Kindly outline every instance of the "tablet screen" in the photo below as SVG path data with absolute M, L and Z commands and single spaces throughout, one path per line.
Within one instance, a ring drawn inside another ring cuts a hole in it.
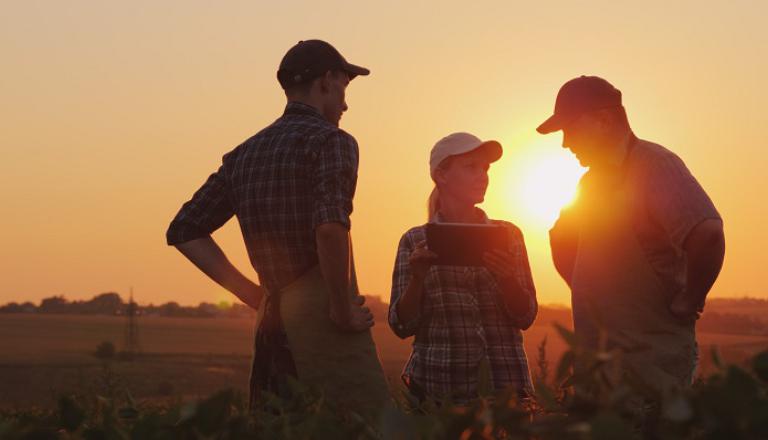
M 426 228 L 427 247 L 438 255 L 436 264 L 443 265 L 470 266 L 483 266 L 483 253 L 496 249 L 504 250 L 508 249 L 508 234 L 506 229 L 503 225 L 486 224 L 439 223 L 427 223 Z

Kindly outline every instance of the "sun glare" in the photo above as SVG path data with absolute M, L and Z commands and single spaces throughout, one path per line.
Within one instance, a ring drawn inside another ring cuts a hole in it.
M 545 139 L 530 143 L 516 151 L 512 149 L 505 154 L 504 161 L 494 173 L 498 181 L 498 186 L 492 181 L 491 185 L 494 189 L 493 206 L 503 205 L 502 209 L 514 221 L 536 229 L 549 228 L 557 218 L 561 209 L 575 200 L 577 193 L 577 183 L 585 171 L 570 153 L 559 146 L 556 139 Z

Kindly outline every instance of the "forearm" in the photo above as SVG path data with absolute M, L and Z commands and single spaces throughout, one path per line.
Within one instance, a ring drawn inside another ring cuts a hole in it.
M 397 311 L 397 315 L 401 322 L 406 323 L 411 322 L 418 318 L 422 301 L 425 275 L 412 274 L 407 287 L 398 301 L 396 305 Z
M 350 301 L 350 276 L 351 272 L 349 231 L 342 225 L 335 223 L 328 223 L 316 227 L 316 242 L 320 269 L 330 291 L 330 307 L 337 312 L 347 313 Z
M 703 305 L 706 296 L 712 287 L 718 276 L 722 267 L 725 251 L 725 240 L 720 222 L 716 220 L 707 220 L 693 230 L 686 241 L 684 249 L 687 257 L 687 281 L 685 293 L 693 304 Z
M 216 283 L 232 293 L 245 303 L 257 308 L 261 298 L 261 288 L 246 277 L 234 267 L 212 237 L 208 236 L 178 244 L 174 246 L 197 267 Z
M 507 307 L 508 311 L 515 316 L 525 316 L 530 310 L 530 294 L 519 282 L 515 277 L 512 276 L 499 280 L 499 284 L 502 292 L 502 298 Z

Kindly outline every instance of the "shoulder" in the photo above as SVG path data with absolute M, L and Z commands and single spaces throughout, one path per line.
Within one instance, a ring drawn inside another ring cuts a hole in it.
M 412 227 L 402 234 L 400 241 L 399 247 L 404 248 L 413 248 L 421 241 L 426 239 L 426 224 Z
M 511 222 L 504 220 L 491 219 L 490 222 L 493 224 L 505 227 L 512 236 L 517 237 L 522 237 L 523 235 L 522 230 L 518 226 Z
M 326 145 L 337 146 L 349 148 L 357 150 L 358 144 L 356 140 L 352 135 L 340 128 L 333 126 L 330 124 L 326 124 L 316 133 L 312 137 L 315 141 Z
M 248 149 L 250 144 L 252 144 L 256 135 L 254 135 L 244 141 L 239 145 L 222 155 L 222 164 L 223 169 L 227 170 L 231 170 L 235 164 L 237 162 L 243 157 L 245 153 Z
M 344 131 L 336 127 L 331 127 L 312 134 L 309 139 L 312 154 L 317 158 L 324 160 L 331 160 L 335 162 L 341 159 L 345 164 L 356 165 L 359 160 L 359 151 L 356 139 Z
M 642 175 L 646 177 L 664 173 L 670 170 L 679 169 L 687 169 L 681 158 L 675 153 L 662 145 L 648 141 L 639 139 L 635 146 L 635 151 L 631 154 L 633 155 L 632 166 Z

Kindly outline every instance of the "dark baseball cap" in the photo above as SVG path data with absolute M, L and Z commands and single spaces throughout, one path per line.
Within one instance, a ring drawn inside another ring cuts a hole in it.
M 359 75 L 367 75 L 371 72 L 366 68 L 348 63 L 342 55 L 330 44 L 321 40 L 303 40 L 294 45 L 285 55 L 280 64 L 277 77 L 283 89 L 312 80 L 332 70 L 345 71 L 352 79 Z
M 567 82 L 560 88 L 556 100 L 554 114 L 540 125 L 537 130 L 541 135 L 561 130 L 565 124 L 581 115 L 592 111 L 610 108 L 617 108 L 622 106 L 622 96 L 621 92 L 604 79 L 596 76 L 581 76 Z

